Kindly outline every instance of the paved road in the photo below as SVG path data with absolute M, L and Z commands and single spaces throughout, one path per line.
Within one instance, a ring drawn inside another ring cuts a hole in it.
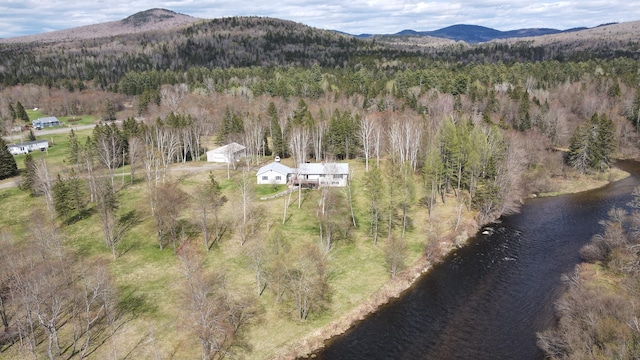
M 53 129 L 45 129 L 39 130 L 33 129 L 35 137 L 43 136 L 51 134 L 57 134 L 69 132 L 71 130 L 77 131 L 89 129 L 92 129 L 96 126 L 93 124 L 89 125 L 75 125 L 68 127 L 61 127 Z M 8 136 L 4 136 L 3 139 L 8 142 L 12 142 L 14 140 L 19 140 L 23 139 L 24 140 L 28 138 L 28 131 L 24 131 L 19 134 Z

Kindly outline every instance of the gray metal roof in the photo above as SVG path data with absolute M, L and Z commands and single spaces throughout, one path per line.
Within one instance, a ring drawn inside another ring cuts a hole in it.
M 307 175 L 332 174 L 349 174 L 349 163 L 304 163 L 298 165 L 297 173 Z
M 287 166 L 277 162 L 273 162 L 260 168 L 257 173 L 258 176 L 269 171 L 272 171 L 287 175 L 294 172 L 291 168 Z

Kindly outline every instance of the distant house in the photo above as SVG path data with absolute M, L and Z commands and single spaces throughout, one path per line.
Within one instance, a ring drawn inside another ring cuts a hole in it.
M 24 142 L 17 144 L 13 144 L 7 145 L 9 152 L 14 155 L 23 154 L 29 153 L 29 152 L 38 150 L 43 151 L 47 150 L 49 146 L 47 140 L 37 140 L 35 141 Z
M 40 118 L 32 121 L 32 126 L 39 130 L 43 128 L 49 127 L 58 126 L 60 125 L 60 121 L 55 117 L 47 117 L 43 118 Z
M 257 184 L 287 184 L 290 177 L 293 174 L 294 170 L 285 165 L 278 162 L 274 162 L 260 168 L 257 173 Z
M 293 170 L 292 179 L 293 185 L 299 185 L 302 187 L 316 188 L 322 186 L 328 186 L 343 187 L 348 184 L 349 176 L 349 164 L 345 163 L 304 163 L 298 165 L 298 168 Z
M 229 163 L 235 162 L 246 156 L 246 147 L 235 142 L 229 144 L 206 152 L 208 162 Z

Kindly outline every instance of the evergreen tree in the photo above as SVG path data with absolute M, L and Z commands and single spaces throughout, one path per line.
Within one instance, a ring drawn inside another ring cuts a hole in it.
M 615 126 L 612 120 L 609 119 L 606 114 L 602 114 L 598 117 L 595 113 L 591 120 L 595 122 L 598 130 L 593 146 L 594 151 L 597 155 L 593 160 L 592 167 L 597 170 L 602 171 L 609 169 L 612 164 L 612 157 L 616 149 L 616 145 Z
M 583 126 L 579 126 L 575 131 L 571 138 L 569 148 L 567 155 L 567 161 L 570 166 L 581 172 L 586 172 L 589 168 L 590 161 L 589 146 L 589 134 L 587 128 Z
M 14 107 L 11 103 L 9 103 L 8 108 L 11 119 L 12 120 L 14 120 L 18 118 L 17 115 L 17 113 Z
M 636 131 L 639 131 L 640 127 L 640 88 L 637 88 L 635 94 L 634 99 L 633 99 L 631 108 L 628 113 L 627 117 L 632 123 L 636 129 Z
M 86 201 L 85 191 L 82 186 L 82 181 L 72 167 L 69 176 L 65 179 L 59 173 L 55 182 L 52 187 L 54 202 L 54 208 L 59 217 L 64 218 L 68 218 L 75 211 L 79 212 L 85 209 Z
M 14 176 L 18 174 L 17 165 L 13 156 L 9 151 L 7 145 L 4 140 L 4 139 L 0 137 L 0 180 Z
M 327 136 L 327 142 L 328 148 L 337 159 L 345 159 L 354 158 L 359 147 L 358 137 L 357 135 L 358 125 L 360 122 L 359 115 L 353 116 L 350 111 L 341 112 L 337 109 L 330 120 Z
M 76 134 L 72 128 L 69 134 L 69 141 L 67 145 L 68 156 L 67 157 L 67 161 L 72 164 L 77 164 L 79 161 L 79 156 L 81 147 Z
M 116 120 L 116 107 L 112 100 L 107 98 L 104 103 L 105 109 L 104 121 L 112 121 Z
M 27 114 L 25 109 L 22 104 L 18 101 L 16 105 L 16 109 L 15 112 L 16 118 L 20 119 L 28 123 L 30 120 L 28 114 Z
M 57 178 L 52 187 L 53 196 L 54 204 L 54 208 L 56 212 L 60 218 L 67 218 L 71 213 L 73 209 L 71 198 L 71 192 L 70 188 L 65 180 L 61 176 L 58 172 Z
M 598 171 L 603 171 L 609 169 L 612 163 L 612 157 L 616 149 L 615 126 L 611 120 L 604 114 L 599 116 L 596 112 L 592 117 L 585 125 L 578 127 L 571 138 L 567 159 L 568 164 L 581 172 L 585 172 L 591 169 Z
M 271 156 L 272 154 L 272 152 L 269 146 L 268 141 L 268 137 L 266 132 L 264 133 L 263 142 L 263 155 L 266 156 Z
M 282 130 L 279 121 L 278 113 L 274 103 L 272 101 L 269 105 L 267 112 L 271 119 L 270 133 L 272 141 L 273 153 L 283 158 L 289 157 L 288 148 L 285 142 Z
M 25 166 L 25 170 L 22 174 L 21 189 L 30 191 L 31 195 L 35 196 L 36 194 L 35 184 L 37 175 L 36 170 L 35 160 L 33 158 L 31 154 L 26 154 L 24 161 Z
M 240 135 L 244 133 L 244 126 L 242 118 L 227 107 L 223 121 L 217 133 L 215 142 L 219 145 L 223 145 L 227 143 L 236 139 L 240 138 Z

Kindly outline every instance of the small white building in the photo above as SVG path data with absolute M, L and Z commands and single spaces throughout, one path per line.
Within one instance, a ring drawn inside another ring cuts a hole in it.
M 278 162 L 274 162 L 260 168 L 257 173 L 257 184 L 287 184 L 290 176 L 295 172 L 289 167 Z
M 49 146 L 47 140 L 38 140 L 34 141 L 23 142 L 18 144 L 13 144 L 7 145 L 9 152 L 13 155 L 25 154 L 35 150 L 46 151 Z
M 293 170 L 292 179 L 292 184 L 304 187 L 314 188 L 322 186 L 329 186 L 342 187 L 347 186 L 349 178 L 349 163 L 304 163 L 298 165 L 298 168 Z
M 208 162 L 229 163 L 238 161 L 246 156 L 246 147 L 235 142 L 223 146 L 206 152 Z
M 32 121 L 32 126 L 39 130 L 43 128 L 51 127 L 60 125 L 60 121 L 55 117 L 47 117 L 43 118 L 40 118 Z

